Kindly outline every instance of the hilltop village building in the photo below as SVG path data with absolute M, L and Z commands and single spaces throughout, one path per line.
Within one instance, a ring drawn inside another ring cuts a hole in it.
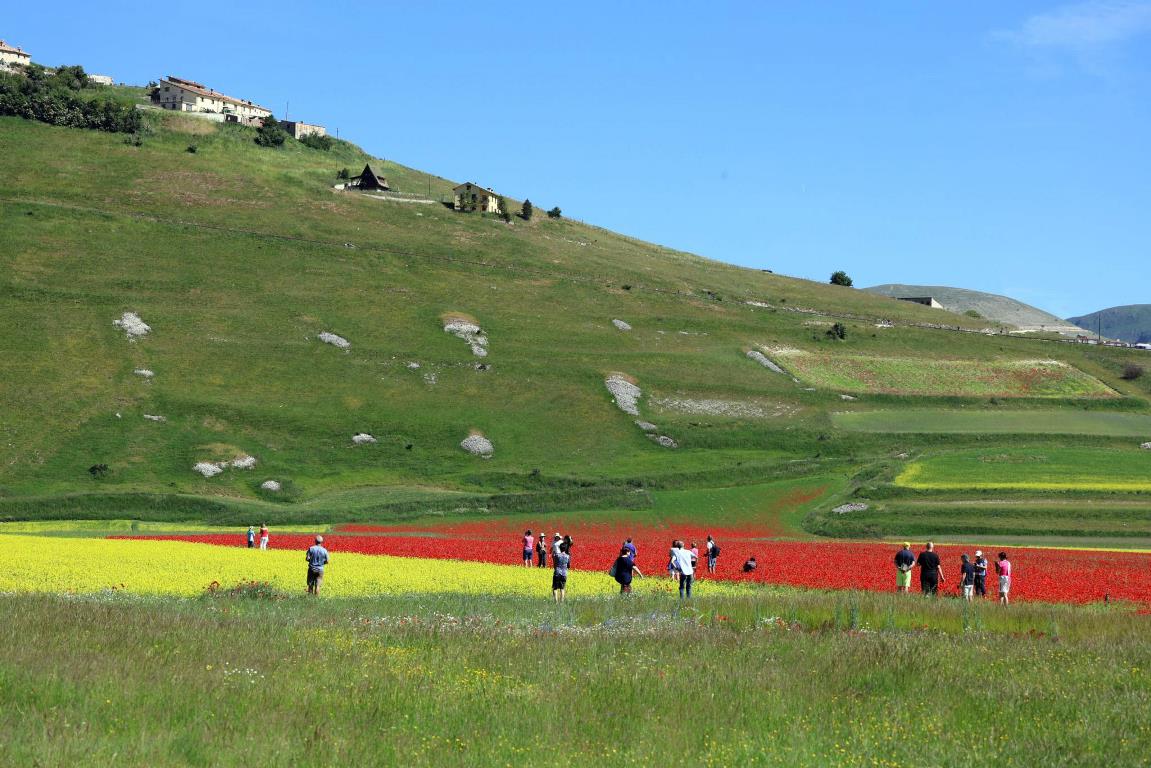
M 456 210 L 465 211 L 478 211 L 486 213 L 499 213 L 500 197 L 490 188 L 484 188 L 469 182 L 453 187 L 454 197 L 454 206 Z
M 89 74 L 88 77 L 89 81 L 93 84 L 100 85 L 107 85 L 109 86 L 114 84 L 114 80 L 111 76 L 95 74 L 97 75 Z
M 301 122 L 284 120 L 278 123 L 289 135 L 298 140 L 310 135 L 322 136 L 326 136 L 326 131 L 325 126 L 309 124 Z
M 30 54 L 16 46 L 11 45 L 0 39 L 0 69 L 10 69 L 16 66 L 25 66 L 31 63 Z
M 170 76 L 161 80 L 157 88 L 153 91 L 152 102 L 162 108 L 193 113 L 209 113 L 223 115 L 226 121 L 248 124 L 261 124 L 263 119 L 272 115 L 271 110 L 248 101 L 234 98 L 210 89 L 199 83 Z

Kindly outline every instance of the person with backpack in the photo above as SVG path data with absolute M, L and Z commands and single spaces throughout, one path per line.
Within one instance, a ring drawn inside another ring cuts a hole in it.
M 706 552 L 708 573 L 712 575 L 716 574 L 716 562 L 720 552 L 720 548 L 711 535 L 707 535 Z

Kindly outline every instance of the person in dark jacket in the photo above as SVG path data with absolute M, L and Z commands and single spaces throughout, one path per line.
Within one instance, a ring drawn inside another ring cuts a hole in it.
M 915 564 L 916 558 L 910 547 L 910 542 L 905 542 L 902 549 L 895 555 L 894 562 L 897 572 L 897 592 L 904 593 L 908 593 L 911 583 L 911 572 Z
M 635 563 L 630 550 L 626 546 L 621 548 L 619 556 L 613 565 L 613 574 L 615 579 L 620 586 L 620 595 L 629 595 L 632 591 L 633 574 L 642 578 L 643 574 Z
M 941 566 L 941 561 L 938 554 L 934 552 L 934 546 L 932 542 L 927 542 L 925 550 L 919 554 L 916 563 L 920 569 L 920 578 L 921 590 L 924 595 L 937 596 L 939 584 L 945 581 Z

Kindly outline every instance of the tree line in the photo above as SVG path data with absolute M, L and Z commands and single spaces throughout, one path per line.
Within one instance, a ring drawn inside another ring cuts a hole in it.
M 24 74 L 0 73 L 0 115 L 15 116 L 63 127 L 84 128 L 110 132 L 139 133 L 143 125 L 143 118 L 137 110 L 112 98 L 98 95 L 81 96 L 81 92 L 93 88 L 87 75 L 79 65 L 61 67 L 51 71 L 37 65 L 25 66 Z

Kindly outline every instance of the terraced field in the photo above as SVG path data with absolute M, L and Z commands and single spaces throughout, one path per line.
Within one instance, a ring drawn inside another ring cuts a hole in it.
M 918 490 L 1000 490 L 1123 493 L 1151 493 L 1151 451 L 1132 449 L 1044 448 L 1037 447 L 962 451 L 924 458 L 910 463 L 895 479 L 895 486 Z
M 1151 415 L 1143 413 L 1125 413 L 1072 410 L 1017 410 L 993 408 L 984 410 L 915 409 L 841 412 L 831 414 L 832 423 L 839 428 L 859 432 L 934 434 L 1046 434 L 1126 437 L 1151 439 Z
M 769 356 L 779 365 L 808 385 L 843 392 L 962 397 L 1100 398 L 1115 397 L 1117 393 L 1098 379 L 1064 362 L 1056 360 L 1014 359 L 989 360 L 905 357 L 860 356 L 844 352 L 814 351 L 791 348 L 770 350 Z

